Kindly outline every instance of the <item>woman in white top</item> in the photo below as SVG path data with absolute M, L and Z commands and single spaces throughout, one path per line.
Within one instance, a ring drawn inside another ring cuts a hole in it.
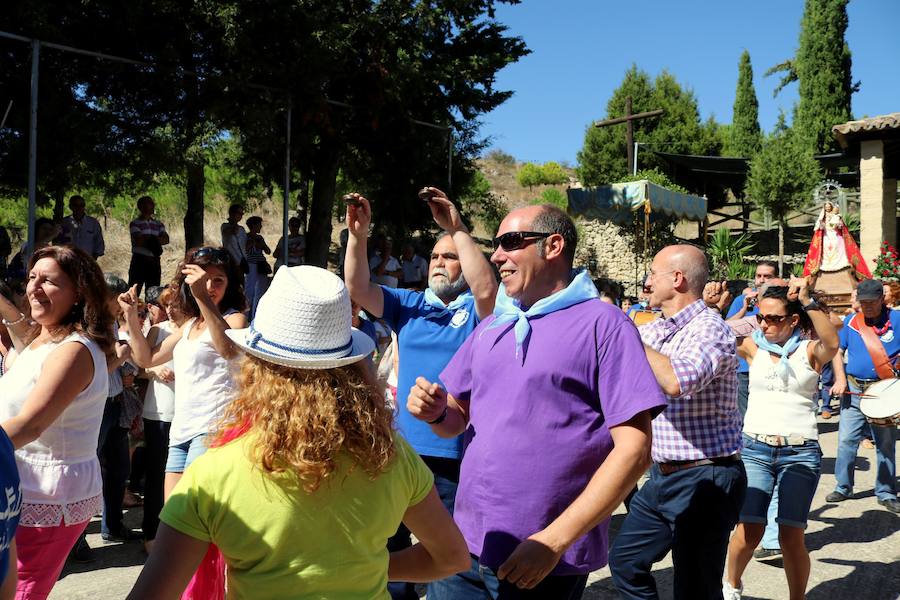
M 777 485 L 779 538 L 784 558 L 784 567 L 791 600 L 804 599 L 811 563 L 803 540 L 807 517 L 820 474 L 821 451 L 819 446 L 816 417 L 818 380 L 822 367 L 835 356 L 838 346 L 838 334 L 826 311 L 810 298 L 807 279 L 791 278 L 790 287 L 768 287 L 758 305 L 760 329 L 739 342 L 737 352 L 750 365 L 748 409 L 744 421 L 744 447 L 741 455 L 747 472 L 748 486 L 738 525 L 729 545 L 726 581 L 723 592 L 726 600 L 739 599 L 742 591 L 741 577 L 764 533 L 768 507 Z M 816 340 L 801 339 L 804 334 L 815 334 Z
M 102 508 L 102 484 L 97 452 L 98 436 L 108 389 L 107 361 L 113 362 L 118 353 L 127 353 L 127 346 L 114 348 L 113 317 L 106 304 L 106 287 L 102 272 L 92 257 L 73 247 L 46 247 L 37 250 L 31 257 L 26 293 L 31 309 L 31 318 L 41 326 L 36 335 L 30 338 L 20 353 L 12 352 L 7 361 L 8 371 L 0 380 L 0 422 L 14 444 L 23 495 L 20 524 L 16 537 L 18 553 L 18 598 L 47 598 L 60 572 L 69 552 L 93 515 Z
M 142 335 L 132 338 L 133 359 L 142 368 L 156 367 L 173 360 L 175 388 L 175 408 L 171 427 L 165 479 L 165 493 L 166 499 L 191 461 L 206 451 L 206 438 L 212 424 L 216 421 L 235 394 L 234 372 L 237 367 L 231 363 L 238 353 L 225 333 L 226 329 L 246 327 L 248 321 L 242 311 L 246 306 L 241 286 L 242 278 L 228 252 L 224 248 L 205 247 L 189 250 L 176 277 L 170 285 L 175 293 L 170 306 L 184 315 L 186 322 L 152 347 Z M 140 331 L 137 292 L 134 288 L 121 296 L 119 300 L 132 331 Z
M 171 360 L 163 364 L 146 370 L 145 374 L 149 381 L 144 401 L 143 418 L 146 459 L 146 477 L 142 526 L 145 549 L 149 552 L 159 524 L 158 516 L 163 504 L 164 492 L 164 476 L 169 444 L 170 430 L 175 408 L 175 387 L 174 364 Z M 173 287 L 149 288 L 146 301 L 151 319 L 151 326 L 147 334 L 148 343 L 153 346 L 158 345 L 180 327 L 185 320 L 182 314 L 171 306 L 174 295 Z

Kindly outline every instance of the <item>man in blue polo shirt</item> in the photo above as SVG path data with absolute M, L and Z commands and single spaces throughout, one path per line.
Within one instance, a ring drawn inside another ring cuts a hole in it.
M 459 212 L 443 192 L 434 188 L 426 188 L 429 197 L 428 204 L 435 221 L 446 233 L 438 239 L 431 253 L 426 292 L 380 286 L 370 281 L 366 248 L 372 210 L 367 200 L 357 194 L 349 196 L 346 217 L 349 237 L 344 267 L 347 287 L 352 299 L 377 318 L 383 318 L 397 335 L 399 358 L 397 420 L 399 430 L 433 472 L 438 493 L 449 511 L 453 512 L 462 452 L 462 436 L 443 438 L 435 434 L 429 425 L 409 415 L 405 400 L 418 375 L 437 382 L 441 372 L 481 319 L 492 314 L 498 286 L 493 270 L 463 224 Z M 413 584 L 389 584 L 389 590 L 394 599 L 418 598 Z M 409 532 L 401 525 L 400 531 L 387 543 L 390 550 L 398 550 L 410 545 Z
M 894 363 L 900 353 L 900 312 L 884 306 L 882 282 L 866 279 L 857 286 L 857 299 L 860 305 L 860 313 L 848 315 L 840 332 L 840 350 L 833 363 L 836 378 L 831 393 L 842 395 L 838 445 L 835 466 L 836 488 L 826 498 L 826 502 L 842 502 L 853 494 L 855 463 L 858 447 L 868 424 L 860 409 L 860 394 L 881 378 L 877 373 L 871 356 L 860 333 L 862 326 L 871 328 L 880 341 L 888 358 Z M 877 465 L 875 491 L 879 504 L 894 513 L 900 513 L 900 502 L 897 498 L 895 448 L 897 428 L 873 425 L 871 426 L 876 447 Z M 843 352 L 848 356 L 845 369 L 842 357 Z

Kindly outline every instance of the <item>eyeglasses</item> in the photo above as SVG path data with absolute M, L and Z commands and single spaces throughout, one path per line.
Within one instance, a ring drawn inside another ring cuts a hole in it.
M 497 237 L 493 239 L 493 246 L 495 250 L 502 247 L 503 251 L 511 251 L 520 249 L 524 247 L 528 241 L 546 238 L 554 234 L 552 233 L 522 231 L 517 232 L 509 232 Z
M 209 247 L 202 247 L 194 253 L 192 260 L 201 259 L 199 258 L 209 257 L 214 261 L 224 264 L 227 264 L 229 260 L 229 256 L 228 251 L 223 248 Z
M 785 321 L 791 315 L 765 315 L 757 313 L 756 318 L 758 323 L 761 324 L 765 321 L 767 325 L 773 326 L 774 325 L 779 325 Z
M 654 277 L 668 274 L 676 272 L 678 270 L 672 270 L 664 272 L 655 272 L 651 270 L 648 275 L 645 279 L 650 278 L 654 278 Z

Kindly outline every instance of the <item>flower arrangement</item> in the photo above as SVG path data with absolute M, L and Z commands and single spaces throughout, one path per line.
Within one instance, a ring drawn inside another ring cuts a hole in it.
M 880 253 L 876 259 L 873 271 L 874 277 L 881 281 L 894 282 L 900 281 L 900 256 L 897 249 L 885 241 L 881 244 Z

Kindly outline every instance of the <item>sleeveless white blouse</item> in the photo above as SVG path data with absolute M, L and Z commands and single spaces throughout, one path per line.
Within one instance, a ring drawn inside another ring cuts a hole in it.
M 237 360 L 230 361 L 222 357 L 214 347 L 209 329 L 205 329 L 196 339 L 189 339 L 189 334 L 197 320 L 192 318 L 183 328 L 182 337 L 174 347 L 173 356 L 175 379 L 175 408 L 170 433 L 170 446 L 174 446 L 188 441 L 200 435 L 209 433 L 211 425 L 224 414 L 224 409 L 236 395 L 235 370 L 238 364 Z
M 175 383 L 168 383 L 151 378 L 145 395 L 143 413 L 143 418 L 150 420 L 169 422 L 173 421 L 175 400 Z M 167 320 L 155 326 L 160 330 L 155 343 L 159 343 L 171 335 L 176 326 L 172 321 Z M 174 372 L 174 362 L 171 360 L 163 365 Z
M 39 377 L 45 361 L 53 350 L 66 343 L 80 343 L 90 351 L 94 366 L 93 378 L 87 388 L 80 392 L 55 421 L 35 440 L 16 451 L 16 462 L 20 474 L 23 499 L 20 526 L 49 527 L 60 525 L 64 520 L 67 525 L 88 521 L 102 509 L 102 485 L 100 465 L 97 456 L 98 437 L 108 390 L 107 359 L 95 343 L 79 333 L 73 333 L 58 342 L 48 342 L 36 348 L 26 348 L 0 380 L 0 422 L 18 415 Z
M 777 374 L 774 363 L 767 351 L 759 348 L 749 370 L 749 391 L 748 408 L 744 420 L 743 432 L 752 434 L 789 436 L 799 435 L 811 440 L 816 440 L 818 436 L 816 417 L 816 399 L 819 375 L 809 363 L 807 348 L 809 340 L 801 342 L 798 348 L 788 359 L 790 369 L 787 381 Z

